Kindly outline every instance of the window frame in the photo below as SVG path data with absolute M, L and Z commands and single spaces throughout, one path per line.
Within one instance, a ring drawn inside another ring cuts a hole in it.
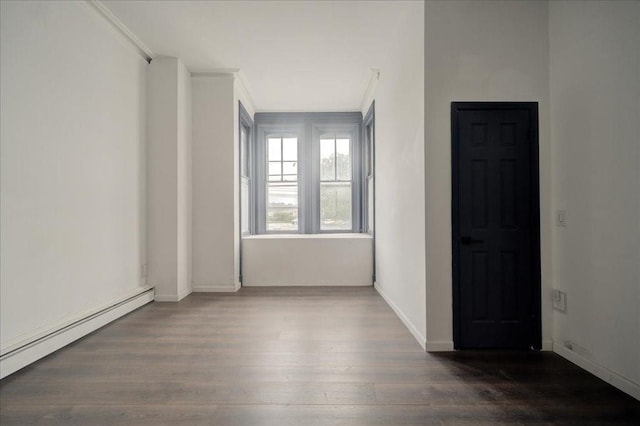
M 305 140 L 304 128 L 297 124 L 291 124 L 277 123 L 269 124 L 261 123 L 256 125 L 257 130 L 253 148 L 255 153 L 254 172 L 254 199 L 256 219 L 253 234 L 299 234 L 305 225 L 305 221 L 301 213 L 301 205 L 303 202 L 302 188 L 304 179 L 304 167 L 300 159 L 301 151 L 301 146 Z M 298 231 L 287 231 L 267 230 L 267 188 L 268 182 L 267 150 L 266 141 L 269 137 L 296 137 L 298 141 L 298 147 L 297 151 L 298 159 L 298 177 L 297 181 L 298 189 Z
M 375 167 L 375 100 L 371 105 L 363 120 L 362 129 L 362 180 L 361 184 L 362 198 L 361 196 L 362 203 L 361 232 L 374 236 L 375 230 Z M 367 190 L 369 183 L 373 187 L 371 193 L 371 200 Z M 367 132 L 370 128 L 370 133 Z
M 256 219 L 251 234 L 317 234 L 360 233 L 362 219 L 362 167 L 361 163 L 362 147 L 362 114 L 358 112 L 346 112 L 344 113 L 256 113 L 255 118 L 256 137 L 253 141 L 253 189 Z M 352 227 L 347 230 L 322 230 L 320 224 L 320 134 L 331 133 L 351 133 L 350 153 L 351 151 Z M 267 230 L 267 163 L 266 142 L 269 135 L 281 136 L 285 134 L 296 134 L 298 138 L 298 231 L 281 231 Z
M 253 168 L 254 158 L 253 148 L 255 137 L 255 123 L 240 101 L 238 101 L 238 168 L 239 224 L 239 230 L 240 238 L 254 233 L 255 226 L 255 200 L 253 184 L 254 178 Z M 244 232 L 242 224 L 243 217 L 242 186 L 245 179 L 247 180 L 248 192 L 248 231 Z M 244 159 L 246 160 L 246 175 L 243 174 L 243 156 L 242 131 L 246 130 L 247 135 L 246 140 L 246 150 Z
M 312 230 L 314 234 L 337 233 L 355 233 L 361 231 L 360 222 L 360 189 L 361 183 L 360 156 L 361 144 L 360 131 L 361 123 L 353 123 L 335 124 L 326 122 L 322 123 L 314 122 L 312 129 L 312 140 L 313 144 L 312 149 L 313 180 L 313 184 L 310 192 L 313 198 L 312 219 L 313 226 Z M 340 134 L 349 134 L 351 138 L 350 150 L 351 170 L 351 219 L 352 225 L 351 229 L 346 230 L 322 230 L 321 225 L 321 215 L 320 211 L 321 205 L 321 183 L 322 183 L 320 166 L 321 154 L 320 139 L 322 135 L 327 133 Z

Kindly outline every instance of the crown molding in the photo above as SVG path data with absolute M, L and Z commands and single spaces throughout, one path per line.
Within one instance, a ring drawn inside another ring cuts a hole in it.
M 377 68 L 370 68 L 370 77 L 369 82 L 363 96 L 360 108 L 364 115 L 367 111 L 375 96 L 375 92 L 381 77 L 381 70 Z
M 235 76 L 238 83 L 237 87 L 243 98 L 248 105 L 243 105 L 250 111 L 252 118 L 256 111 L 256 107 L 252 97 L 250 89 L 245 76 L 241 69 L 235 74 Z
M 243 99 L 249 105 L 244 105 L 251 113 L 251 117 L 256 111 L 255 104 L 251 95 L 251 92 L 245 76 L 240 68 L 216 68 L 204 70 L 202 69 L 191 70 L 191 74 L 193 78 L 233 78 L 237 85 L 236 87 L 241 94 Z
M 130 42 L 135 47 L 138 52 L 147 62 L 151 61 L 154 55 L 152 51 L 130 30 L 103 4 L 98 0 L 85 0 L 85 2 L 116 30 L 119 33 L 124 36 L 126 40 Z
M 241 69 L 237 68 L 213 68 L 215 69 L 197 70 L 190 70 L 192 77 L 205 77 L 203 78 L 209 77 L 214 78 L 227 77 L 231 77 L 235 78 Z

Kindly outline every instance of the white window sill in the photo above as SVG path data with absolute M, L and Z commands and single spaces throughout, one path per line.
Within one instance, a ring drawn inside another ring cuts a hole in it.
M 326 233 L 321 234 L 269 234 L 251 235 L 243 236 L 242 239 L 253 240 L 258 240 L 265 239 L 263 240 L 276 239 L 371 239 L 373 238 L 371 234 L 363 233 Z

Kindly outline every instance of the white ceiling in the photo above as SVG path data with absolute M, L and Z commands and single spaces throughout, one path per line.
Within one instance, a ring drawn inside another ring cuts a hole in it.
M 174 1 L 102 1 L 103 4 L 136 36 L 157 56 L 163 55 L 179 57 L 191 72 L 236 68 L 240 69 L 258 111 L 336 111 L 359 110 L 369 81 L 371 68 L 384 68 L 384 64 L 393 53 L 402 25 L 408 14 L 415 13 L 415 1 Z

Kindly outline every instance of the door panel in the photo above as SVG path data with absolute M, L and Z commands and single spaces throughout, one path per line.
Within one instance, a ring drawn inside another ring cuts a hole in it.
M 452 103 L 453 231 L 455 348 L 520 348 L 539 347 L 539 228 L 537 178 L 537 105 L 505 103 Z

